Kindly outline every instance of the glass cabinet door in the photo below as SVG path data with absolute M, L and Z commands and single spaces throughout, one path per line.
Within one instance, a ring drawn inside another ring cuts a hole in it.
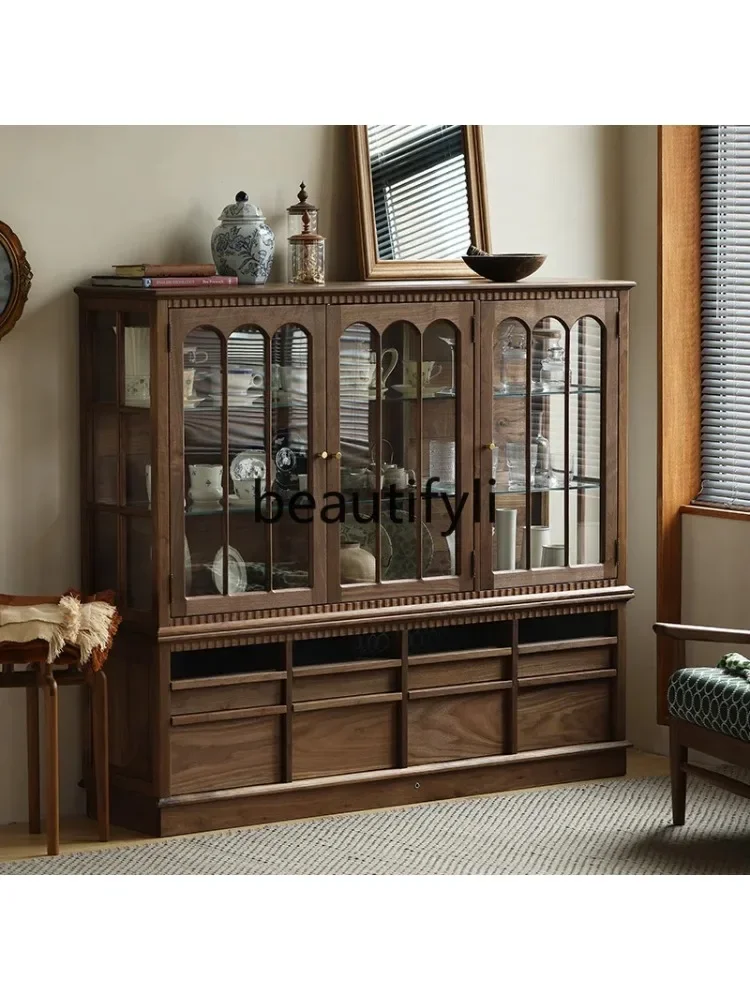
M 173 339 L 171 387 L 173 450 L 182 460 L 174 468 L 171 486 L 173 517 L 172 557 L 175 581 L 172 604 L 175 613 L 198 613 L 204 608 L 278 607 L 322 601 L 325 585 L 323 534 L 312 507 L 324 489 L 324 466 L 317 467 L 312 448 L 322 430 L 313 406 L 325 407 L 324 358 L 315 345 L 324 344 L 323 309 L 266 308 L 222 311 L 180 310 L 172 322 Z
M 482 330 L 483 341 L 480 463 L 483 482 L 489 482 L 494 510 L 480 528 L 483 586 L 494 589 L 515 585 L 517 574 L 531 571 L 549 582 L 603 577 L 614 570 L 614 534 L 616 530 L 616 475 L 606 478 L 606 448 L 612 448 L 612 469 L 617 447 L 616 405 L 611 405 L 610 426 L 606 426 L 606 393 L 617 389 L 617 354 L 607 346 L 615 337 L 616 308 L 607 301 L 548 303 L 549 315 L 540 308 L 520 307 L 514 316 L 507 307 L 483 303 Z
M 471 588 L 468 579 L 472 531 L 471 508 L 458 513 L 457 500 L 471 484 L 469 436 L 472 418 L 470 321 L 472 305 L 452 305 L 445 309 L 437 305 L 400 312 L 399 306 L 367 307 L 367 323 L 353 306 L 329 310 L 329 432 L 336 437 L 330 444 L 328 485 L 329 501 L 323 516 L 334 541 L 329 543 L 330 600 L 340 600 L 343 594 L 435 592 Z
M 81 385 L 85 432 L 84 451 L 86 473 L 82 499 L 87 515 L 84 519 L 85 588 L 93 592 L 113 588 L 125 617 L 149 615 L 153 607 L 152 557 L 153 520 L 150 505 L 150 476 L 152 449 L 151 388 L 152 329 L 150 316 L 146 311 L 92 308 L 86 308 L 81 347 L 82 380 Z

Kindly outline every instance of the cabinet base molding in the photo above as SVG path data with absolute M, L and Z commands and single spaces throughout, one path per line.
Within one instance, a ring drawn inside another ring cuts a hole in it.
M 466 760 L 236 789 L 176 796 L 159 800 L 112 787 L 113 822 L 154 836 L 170 836 L 301 819 L 347 812 L 391 807 L 555 784 L 625 775 L 627 740 Z

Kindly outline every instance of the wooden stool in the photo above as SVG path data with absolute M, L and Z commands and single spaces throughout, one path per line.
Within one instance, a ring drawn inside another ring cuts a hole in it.
M 60 851 L 59 818 L 59 759 L 58 686 L 88 684 L 90 691 L 97 816 L 100 841 L 107 841 L 110 837 L 107 683 L 104 671 L 80 670 L 75 653 L 65 651 L 53 665 L 40 661 L 29 662 L 25 671 L 15 671 L 13 665 L 24 662 L 19 657 L 20 645 L 14 651 L 11 644 L 0 645 L 0 663 L 4 664 L 0 677 L 0 688 L 26 688 L 29 832 L 41 833 L 40 761 L 39 690 L 43 690 L 45 717 L 47 854 L 58 855 Z

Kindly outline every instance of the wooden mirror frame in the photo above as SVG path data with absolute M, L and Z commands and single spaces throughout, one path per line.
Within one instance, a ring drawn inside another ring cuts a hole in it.
M 462 260 L 407 260 L 383 261 L 378 258 L 374 214 L 374 203 L 368 146 L 367 126 L 363 125 L 350 125 L 354 172 L 360 276 L 365 280 L 464 279 L 476 277 Z M 482 250 L 490 251 L 490 229 L 487 202 L 482 127 L 474 125 L 463 125 L 465 149 L 471 242 Z
M 33 275 L 27 260 L 26 255 L 19 239 L 8 225 L 0 221 L 0 249 L 6 253 L 11 263 L 12 282 L 10 298 L 5 308 L 0 314 L 0 340 L 11 330 L 20 317 L 27 299 Z

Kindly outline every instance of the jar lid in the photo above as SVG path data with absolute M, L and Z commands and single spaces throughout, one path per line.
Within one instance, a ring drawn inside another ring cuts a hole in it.
M 287 208 L 287 212 L 291 215 L 301 215 L 305 212 L 313 213 L 317 213 L 318 210 L 316 206 L 307 203 L 308 196 L 304 182 L 302 181 L 298 195 L 298 203 L 292 205 Z
M 219 217 L 219 221 L 265 221 L 265 217 L 259 207 L 249 202 L 248 195 L 243 191 L 239 191 L 235 197 L 235 202 L 226 206 Z
M 311 229 L 311 221 L 309 211 L 309 207 L 305 207 L 303 214 L 302 213 L 303 228 L 302 232 L 293 235 L 288 238 L 289 243 L 307 245 L 317 243 L 324 244 L 325 238 L 316 231 Z

